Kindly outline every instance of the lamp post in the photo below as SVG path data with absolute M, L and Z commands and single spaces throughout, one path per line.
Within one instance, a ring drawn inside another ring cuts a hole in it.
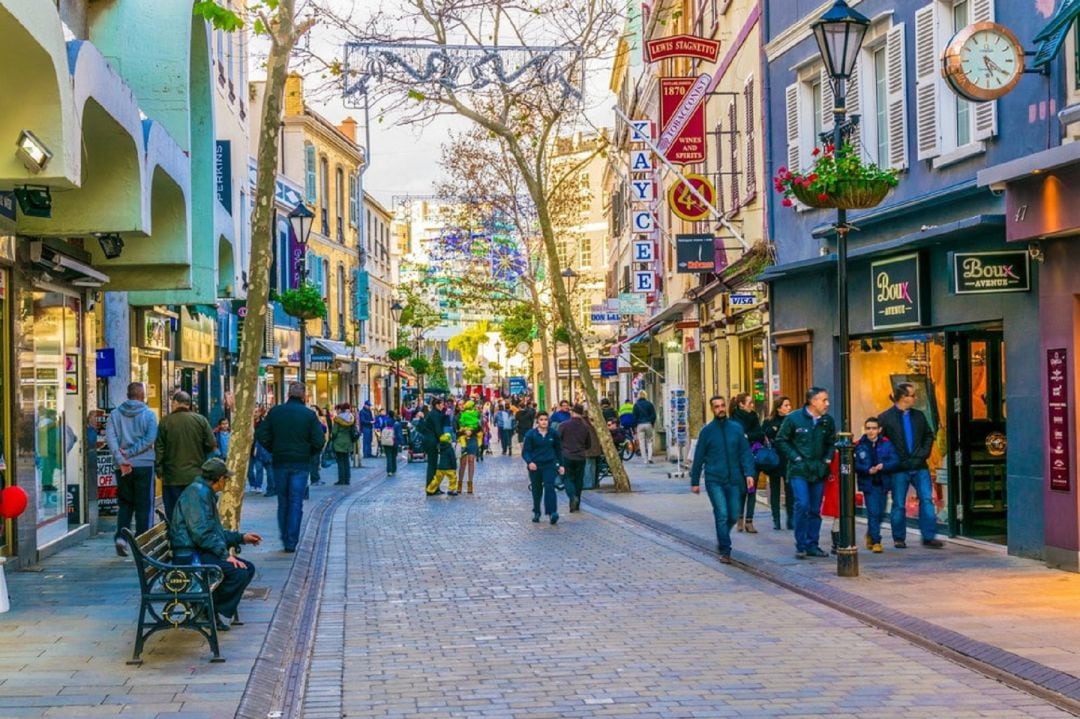
M 574 352 L 571 342 L 571 331 L 570 327 L 565 327 L 566 331 L 568 348 L 568 378 L 567 385 L 570 404 L 573 404 L 574 399 L 573 386 Z M 580 275 L 569 266 L 561 271 L 561 275 L 566 288 L 568 301 L 571 301 L 578 280 Z
M 497 367 L 496 372 L 497 376 L 496 383 L 500 396 L 502 394 L 501 375 L 502 364 L 501 357 L 501 353 L 502 345 L 497 339 L 494 345 L 496 353 L 496 363 Z
M 837 244 L 837 292 L 839 331 L 839 387 L 841 423 L 837 446 L 840 452 L 840 533 L 837 562 L 838 576 L 855 577 L 859 574 L 854 518 L 855 480 L 853 469 L 853 450 L 851 426 L 849 328 L 847 282 L 847 234 L 850 228 L 847 222 L 846 209 L 838 207 L 836 224 Z M 833 6 L 811 25 L 819 47 L 819 51 L 833 85 L 834 100 L 832 142 L 838 153 L 842 145 L 844 133 L 851 125 L 846 120 L 846 85 L 855 67 L 864 38 L 870 23 L 869 19 L 849 7 L 844 0 L 836 0 Z
M 299 257 L 296 258 L 297 287 L 301 285 L 306 281 L 307 274 L 306 263 L 306 248 L 313 222 L 314 215 L 302 200 L 289 214 L 288 219 L 299 250 Z M 300 318 L 300 342 L 301 346 L 299 374 L 298 378 L 301 383 L 306 382 L 306 366 L 307 340 L 306 319 Z
M 396 389 L 395 388 L 396 401 L 395 410 L 400 413 L 401 403 L 401 382 L 399 366 L 400 362 L 399 355 L 395 353 L 394 369 L 395 373 Z M 395 325 L 394 337 L 398 337 L 398 324 L 400 321 L 401 315 L 404 308 L 396 298 L 390 308 L 391 315 Z

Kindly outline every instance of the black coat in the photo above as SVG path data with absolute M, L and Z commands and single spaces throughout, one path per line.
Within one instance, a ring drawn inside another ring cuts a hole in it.
M 766 439 L 770 444 L 775 445 L 777 435 L 785 417 L 777 415 L 773 416 L 766 420 L 762 426 L 762 431 Z M 768 473 L 770 477 L 786 477 L 787 458 L 778 451 L 777 453 L 780 459 L 780 466 Z
M 731 418 L 737 421 L 743 428 L 747 439 L 750 444 L 759 443 L 763 443 L 765 436 L 760 419 L 756 412 L 735 408 L 731 413 Z
M 425 452 L 438 452 L 439 439 L 443 433 L 449 431 L 450 422 L 444 411 L 433 408 L 426 415 L 421 426 L 421 431 Z
M 891 442 L 899 458 L 899 471 L 915 471 L 929 468 L 927 461 L 931 453 L 935 437 L 924 414 L 919 410 L 912 408 L 910 412 L 913 438 L 913 450 L 909 452 L 903 425 L 903 413 L 894 405 L 878 415 L 883 435 Z
M 325 431 L 315 412 L 308 408 L 300 398 L 290 398 L 286 403 L 273 406 L 256 429 L 256 440 L 272 454 L 272 465 L 297 464 L 310 464 L 312 458 L 322 452 L 325 442 Z

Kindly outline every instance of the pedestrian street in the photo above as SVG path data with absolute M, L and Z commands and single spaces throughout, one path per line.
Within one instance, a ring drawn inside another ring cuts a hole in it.
M 1066 716 L 1059 709 L 731 566 L 720 566 L 715 556 L 676 543 L 650 531 L 600 517 L 587 510 L 571 514 L 560 496 L 560 523 L 532 523 L 526 473 L 519 457 L 490 457 L 478 466 L 475 495 L 425 497 L 422 467 L 414 464 L 342 504 L 331 520 L 328 568 L 302 706 L 303 717 L 681 717 L 776 716 L 889 717 Z

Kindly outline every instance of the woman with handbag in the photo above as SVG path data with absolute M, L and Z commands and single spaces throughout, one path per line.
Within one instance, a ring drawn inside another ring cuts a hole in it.
M 753 397 L 747 393 L 741 393 L 733 397 L 730 403 L 733 408 L 730 416 L 740 424 L 752 449 L 757 445 L 764 445 L 765 436 L 761 426 L 760 419 L 755 410 Z M 751 533 L 758 533 L 753 523 L 756 494 L 751 488 L 742 492 L 740 507 L 741 513 L 736 525 L 737 531 Z
M 777 467 L 772 470 L 766 472 L 769 480 L 769 502 L 773 520 L 774 530 L 781 530 L 780 514 L 781 494 L 782 489 L 786 520 L 786 528 L 791 531 L 794 527 L 794 497 L 787 479 L 787 472 L 786 461 L 782 455 L 778 455 L 780 461 Z M 768 446 L 773 444 L 785 417 L 792 411 L 792 404 L 788 396 L 780 396 L 775 400 L 773 410 L 770 416 L 763 425 L 763 430 Z

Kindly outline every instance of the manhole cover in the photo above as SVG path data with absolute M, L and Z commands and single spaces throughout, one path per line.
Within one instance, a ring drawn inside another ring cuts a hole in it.
M 268 598 L 270 591 L 270 587 L 250 587 L 246 588 L 242 597 L 244 599 L 258 599 L 265 600 Z

